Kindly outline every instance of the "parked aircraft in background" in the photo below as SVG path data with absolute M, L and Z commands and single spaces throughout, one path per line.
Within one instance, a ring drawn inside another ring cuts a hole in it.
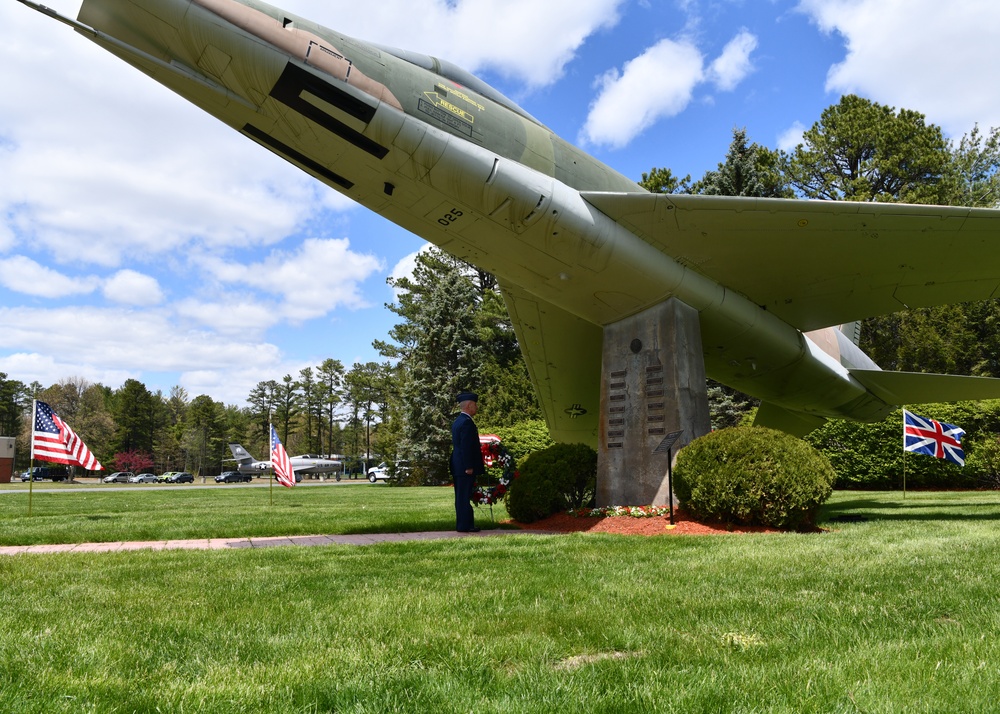
M 901 309 L 989 298 L 1000 294 L 1000 211 L 892 204 L 653 194 L 562 139 L 482 80 L 443 60 L 354 39 L 256 0 L 84 0 L 76 22 L 29 0 L 20 1 L 64 23 L 253 140 L 338 191 L 445 250 L 496 275 L 554 439 L 597 444 L 601 421 L 602 343 L 607 327 L 676 298 L 697 312 L 701 343 L 688 348 L 703 355 L 708 376 L 763 400 L 756 422 L 802 435 L 831 418 L 880 420 L 898 405 L 1000 396 L 1000 380 L 881 371 L 857 346 L 855 335 L 836 326 Z
M 340 474 L 343 470 L 343 461 L 336 459 L 330 459 L 315 455 L 300 455 L 289 457 L 294 473 L 299 481 L 301 476 L 334 473 Z M 257 474 L 272 469 L 272 462 L 259 460 L 253 457 L 239 444 L 228 444 L 240 473 Z

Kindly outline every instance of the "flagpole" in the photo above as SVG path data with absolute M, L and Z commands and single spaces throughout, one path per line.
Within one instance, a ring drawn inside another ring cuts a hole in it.
M 274 479 L 273 460 L 273 425 L 270 420 L 270 414 L 269 417 L 269 424 L 267 437 L 268 445 L 268 460 L 272 460 L 272 467 L 269 473 L 269 486 L 270 506 L 273 506 L 273 483 Z
M 904 405 L 903 412 L 903 463 L 903 480 L 902 484 L 903 488 L 903 499 L 905 502 L 906 492 L 906 458 L 905 454 L 907 453 L 906 444 L 906 415 L 905 417 L 906 410 Z
M 906 494 L 906 460 L 907 460 L 905 455 L 906 451 L 904 449 L 903 466 L 903 499 L 905 502 Z
M 31 429 L 32 435 L 30 439 L 30 445 L 29 472 L 28 470 L 29 482 L 28 516 L 31 517 L 32 513 L 33 486 L 34 476 L 34 435 L 37 413 L 37 399 L 33 399 L 33 404 L 31 424 Z

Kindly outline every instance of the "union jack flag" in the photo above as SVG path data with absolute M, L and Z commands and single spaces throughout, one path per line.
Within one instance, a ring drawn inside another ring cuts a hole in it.
M 294 487 L 295 483 L 294 472 L 287 452 L 282 444 L 274 427 L 272 424 L 270 428 L 271 434 L 271 457 L 272 467 L 276 478 L 281 485 L 288 487 Z
M 95 471 L 103 470 L 102 466 L 86 445 L 65 422 L 60 419 L 48 404 L 35 400 L 35 414 L 31 444 L 31 458 L 45 461 L 70 465 L 78 465 L 88 470 Z
M 935 420 L 916 415 L 904 409 L 904 450 L 928 455 L 943 459 L 964 466 L 965 460 L 961 440 L 966 432 L 958 426 L 939 422 Z

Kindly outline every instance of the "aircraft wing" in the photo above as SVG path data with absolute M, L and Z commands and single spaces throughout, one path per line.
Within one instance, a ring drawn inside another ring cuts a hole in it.
M 888 404 L 909 405 L 936 402 L 949 402 L 965 400 L 1000 399 L 1000 378 L 938 374 L 851 369 L 849 373 L 870 391 Z
M 603 335 L 602 328 L 573 315 L 513 285 L 501 283 L 501 288 L 532 382 L 536 386 L 552 437 L 558 441 L 595 443 L 600 406 L 597 402 L 601 371 Z
M 583 192 L 583 199 L 664 253 L 732 290 L 736 290 L 798 329 L 806 331 L 909 308 L 1000 297 L 1000 210 L 858 202 L 842 202 L 668 194 Z

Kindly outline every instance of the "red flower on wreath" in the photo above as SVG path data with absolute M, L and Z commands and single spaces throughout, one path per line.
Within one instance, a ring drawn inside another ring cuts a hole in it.
M 478 484 L 472 495 L 471 502 L 476 505 L 492 505 L 501 499 L 506 493 L 511 482 L 519 476 L 514 458 L 500 442 L 498 438 L 490 439 L 484 437 L 481 442 L 481 446 L 484 462 L 487 466 L 487 472 L 483 478 L 487 482 Z M 490 472 L 500 468 L 501 473 L 498 478 Z M 490 483 L 495 478 L 497 483 Z

